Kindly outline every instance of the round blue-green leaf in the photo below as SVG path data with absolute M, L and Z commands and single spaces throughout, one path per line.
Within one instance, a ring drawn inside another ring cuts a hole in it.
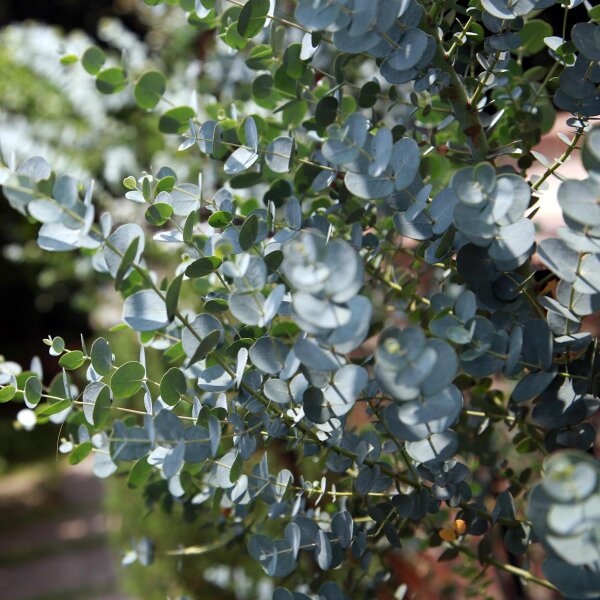
M 182 335 L 182 343 L 185 354 L 190 358 L 194 357 L 203 340 L 209 336 L 213 331 L 217 331 L 219 334 L 216 341 L 218 343 L 222 343 L 224 336 L 223 328 L 221 322 L 215 317 L 209 314 L 203 313 L 195 317 L 188 327 L 184 328 Z
M 417 143 L 411 138 L 402 138 L 393 145 L 390 161 L 390 165 L 393 170 L 396 190 L 403 190 L 411 184 L 418 172 L 420 163 L 420 155 Z
M 294 139 L 287 136 L 281 136 L 274 139 L 267 147 L 265 158 L 267 165 L 272 171 L 279 173 L 287 173 L 290 169 L 291 158 L 294 150 Z
M 97 428 L 101 428 L 109 417 L 112 401 L 110 388 L 106 385 L 100 382 L 92 382 L 87 385 L 83 392 L 83 412 L 86 419 L 89 423 Z
M 227 159 L 224 166 L 224 170 L 227 175 L 234 175 L 242 172 L 248 169 L 255 163 L 259 156 L 255 150 L 243 147 L 240 147 L 235 150 Z
M 347 414 L 353 407 L 357 399 L 368 382 L 368 375 L 366 370 L 360 366 L 351 364 L 342 366 L 335 374 L 333 383 L 325 389 L 325 398 L 332 413 L 338 417 Z
M 371 320 L 372 308 L 371 302 L 365 296 L 356 296 L 345 303 L 351 312 L 351 317 L 347 324 L 341 327 L 337 327 L 326 334 L 326 337 L 321 338 L 327 345 L 334 346 L 336 351 L 343 354 L 347 354 L 359 346 L 367 336 L 369 329 Z
M 414 442 L 408 442 L 406 445 L 407 452 L 411 458 L 417 462 L 427 464 L 440 464 L 452 458 L 458 449 L 458 440 L 456 434 L 451 430 L 441 433 L 437 433 L 432 435 L 426 439 Z
M 320 529 L 317 535 L 316 541 L 315 558 L 319 567 L 323 570 L 328 570 L 331 566 L 333 557 L 331 544 L 326 532 Z
M 595 127 L 585 136 L 585 140 L 582 152 L 582 160 L 585 167 L 588 171 L 600 171 L 600 127 Z
M 411 28 L 404 31 L 399 40 L 397 48 L 388 56 L 389 65 L 398 70 L 406 70 L 411 68 L 418 63 L 427 48 L 428 42 L 428 35 L 418 28 Z
M 197 145 L 201 151 L 207 154 L 212 154 L 218 150 L 221 138 L 221 128 L 217 121 L 209 120 L 202 124 L 197 135 Z
M 600 185 L 594 180 L 591 179 L 587 180 L 568 180 L 561 183 L 558 193 L 559 204 L 565 216 L 579 223 L 592 226 L 600 226 L 600 206 L 597 201 L 600 194 Z
M 173 444 L 184 438 L 184 428 L 180 419 L 171 411 L 163 409 L 158 413 L 154 419 L 154 425 L 158 441 Z
M 600 26 L 594 23 L 584 23 L 576 23 L 571 32 L 572 40 L 578 50 L 588 59 L 594 61 L 600 60 Z
M 382 175 L 388 166 L 390 160 L 393 143 L 393 137 L 391 131 L 385 127 L 378 130 L 373 141 L 372 146 L 374 149 L 374 160 L 369 163 L 369 174 L 375 177 Z
M 336 371 L 340 368 L 342 364 L 339 359 L 331 352 L 321 347 L 314 339 L 304 338 L 299 338 L 294 346 L 294 352 L 298 359 L 307 367 L 319 371 Z
M 336 124 L 330 125 L 327 129 L 327 140 L 323 146 L 322 150 L 323 154 L 328 161 L 334 164 L 345 164 L 351 162 L 357 158 L 366 141 L 368 128 L 368 123 L 363 114 L 357 112 L 352 114 L 345 122 L 342 127 Z
M 190 427 L 186 428 L 184 432 L 185 446 L 185 461 L 192 463 L 199 463 L 204 461 L 211 456 L 211 450 L 208 431 L 206 428 L 199 426 L 193 425 Z
M 148 70 L 141 75 L 134 88 L 134 97 L 139 107 L 143 109 L 149 110 L 155 107 L 158 103 L 166 90 L 166 78 L 162 72 L 155 70 Z
M 24 399 L 26 406 L 30 409 L 34 408 L 39 402 L 41 398 L 42 394 L 42 385 L 40 379 L 36 376 L 29 376 L 25 382 L 24 389 Z
M 369 199 L 384 198 L 390 195 L 394 190 L 394 183 L 390 177 L 374 176 L 367 173 L 358 173 L 351 171 L 347 171 L 344 180 L 345 186 L 351 193 L 360 198 L 365 199 Z
M 288 404 L 292 399 L 287 382 L 277 378 L 270 378 L 265 383 L 263 389 L 265 396 L 270 400 L 278 404 Z
M 596 255 L 588 255 L 583 258 L 580 266 L 573 286 L 576 291 L 585 294 L 596 294 L 600 293 L 600 258 Z
M 586 499 L 595 489 L 599 478 L 598 471 L 589 459 L 582 460 L 578 454 L 565 452 L 561 454 L 552 455 L 545 461 L 544 468 L 545 473 L 542 483 L 543 490 L 553 499 L 559 502 L 573 503 L 573 501 Z
M 123 321 L 136 331 L 153 331 L 161 328 L 168 324 L 169 320 L 164 299 L 158 293 L 153 290 L 143 290 L 133 294 L 126 298 L 123 308 Z
M 106 478 L 113 474 L 118 468 L 116 464 L 112 460 L 108 453 L 102 452 L 103 453 L 98 452 L 94 454 L 94 458 L 93 471 L 95 476 L 99 478 Z
M 570 564 L 564 560 L 550 553 L 543 563 L 542 570 L 545 577 L 559 589 L 561 593 L 570 598 L 578 598 L 592 600 L 598 597 L 598 567 L 591 566 L 588 564 L 580 564 L 576 565 Z
M 482 4 L 484 9 L 493 16 L 502 20 L 510 20 L 528 13 L 535 8 L 535 4 L 534 0 L 482 0 Z
M 352 314 L 350 310 L 343 305 L 332 302 L 326 299 L 321 299 L 311 294 L 304 292 L 298 292 L 293 297 L 293 301 L 294 311 L 301 320 L 299 324 L 306 330 L 310 332 L 317 333 L 321 329 L 334 329 L 346 325 L 350 320 Z
M 276 375 L 283 368 L 289 349 L 282 341 L 276 338 L 266 336 L 259 338 L 249 350 L 249 357 L 252 363 L 260 370 L 271 375 Z
M 462 397 L 458 389 L 452 385 L 442 392 L 424 399 L 401 403 L 392 403 L 385 409 L 384 416 L 386 423 L 396 437 L 409 441 L 425 440 L 430 433 L 441 433 L 448 429 L 458 419 L 462 406 Z
M 241 322 L 248 325 L 259 325 L 265 319 L 265 299 L 263 295 L 256 291 L 233 291 L 229 298 L 229 307 L 232 314 Z
M 540 242 L 537 249 L 539 256 L 546 265 L 551 270 L 561 279 L 572 284 L 575 280 L 579 258 L 579 254 L 567 246 L 563 240 L 555 238 L 547 238 Z
M 90 354 L 92 367 L 98 374 L 103 376 L 109 374 L 112 367 L 113 357 L 109 342 L 105 338 L 99 337 L 92 343 Z
M 146 374 L 144 366 L 140 363 L 136 361 L 131 361 L 123 364 L 115 371 L 111 378 L 111 387 L 116 400 L 128 398 L 132 396 L 140 389 Z
M 519 403 L 528 401 L 533 399 L 540 395 L 552 382 L 556 376 L 557 369 L 549 371 L 536 371 L 529 373 L 518 382 L 512 393 L 511 398 L 513 402 Z
M 499 260 L 508 260 L 522 256 L 532 249 L 535 237 L 535 227 L 531 220 L 524 218 L 516 223 L 500 227 L 499 231 L 489 249 L 488 254 L 493 258 Z
M 131 261 L 132 264 L 137 264 L 141 258 L 144 248 L 145 233 L 137 224 L 130 223 L 119 226 L 108 238 L 106 244 L 103 250 L 103 255 L 110 274 L 115 279 L 123 261 L 123 257 L 127 250 L 132 244 L 135 238 L 139 239 L 137 247 L 137 251 Z M 126 278 L 132 270 L 131 266 L 122 276 Z

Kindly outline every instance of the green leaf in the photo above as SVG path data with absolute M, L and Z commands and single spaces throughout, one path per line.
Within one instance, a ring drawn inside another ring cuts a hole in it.
M 75 63 L 78 62 L 79 58 L 78 56 L 73 54 L 68 54 L 70 55 L 66 55 L 62 56 L 60 60 L 61 64 L 66 65 L 70 65 Z
M 286 127 L 295 127 L 299 126 L 306 116 L 308 109 L 308 105 L 306 101 L 302 100 L 296 100 L 287 104 L 282 113 L 282 121 Z
M 165 224 L 173 214 L 173 207 L 167 203 L 161 202 L 156 202 L 147 209 L 145 213 L 145 219 L 152 225 L 157 226 L 161 226 Z
M 96 46 L 91 46 L 83 53 L 81 61 L 83 68 L 91 75 L 97 75 L 104 64 L 106 60 L 106 56 L 103 50 Z
M 198 211 L 195 210 L 190 213 L 186 219 L 183 230 L 183 241 L 188 244 L 192 242 L 193 238 L 193 233 L 194 227 L 198 222 Z
M 553 29 L 551 24 L 540 19 L 533 19 L 526 22 L 519 33 L 522 43 L 522 51 L 525 56 L 529 56 L 537 53 L 545 48 L 544 39 L 545 38 L 553 35 Z
M 135 489 L 145 484 L 149 479 L 152 473 L 153 468 L 151 464 L 147 462 L 147 457 L 143 457 L 136 462 L 130 471 L 127 482 L 128 488 Z
M 93 408 L 92 417 L 94 425 L 98 428 L 102 427 L 106 422 L 110 414 L 112 402 L 109 386 L 104 386 L 96 397 Z
M 148 177 L 144 177 L 142 181 L 142 194 L 146 202 L 151 202 L 152 200 L 152 192 L 149 178 Z
M 262 173 L 250 171 L 247 171 L 234 176 L 229 180 L 229 184 L 232 189 L 242 189 L 250 187 L 258 184 L 264 182 L 264 177 Z
M 195 118 L 195 112 L 190 106 L 180 106 L 168 110 L 159 118 L 159 130 L 164 133 L 171 134 L 182 134 L 189 128 L 189 120 Z
M 41 398 L 42 392 L 42 386 L 41 382 L 37 376 L 30 376 L 26 381 L 24 387 L 24 394 L 25 400 L 29 408 L 32 408 L 38 404 Z
M 138 250 L 140 239 L 139 237 L 135 237 L 131 242 L 123 255 L 115 277 L 115 290 L 119 290 L 126 274 L 134 263 Z
M 300 80 L 308 69 L 308 64 L 300 59 L 302 45 L 297 43 L 288 46 L 284 52 L 283 61 L 283 66 L 288 77 L 294 80 Z
M 78 464 L 84 460 L 91 452 L 93 448 L 91 442 L 83 442 L 74 449 L 69 456 L 69 464 L 74 465 Z
M 4 403 L 10 401 L 15 395 L 17 391 L 15 386 L 8 385 L 0 388 L 0 403 Z
M 68 370 L 72 370 L 76 369 L 80 367 L 85 363 L 85 357 L 82 351 L 76 350 L 78 351 L 69 351 L 61 356 L 59 360 L 59 365 L 64 368 Z
M 160 71 L 154 70 L 148 70 L 141 75 L 134 88 L 134 98 L 139 107 L 146 110 L 150 110 L 156 106 L 166 91 L 166 78 Z
M 69 399 L 63 399 L 52 404 L 47 404 L 41 407 L 38 406 L 38 410 L 36 410 L 36 415 L 39 417 L 48 417 L 61 412 L 68 408 L 72 405 L 72 401 Z
M 218 314 L 227 311 L 229 307 L 228 303 L 225 299 L 221 298 L 212 298 L 214 299 L 207 300 L 204 304 L 204 310 L 211 314 Z
M 125 70 L 120 67 L 110 67 L 99 72 L 96 78 L 96 86 L 99 91 L 104 94 L 113 94 L 122 91 L 127 85 L 127 78 Z
M 240 229 L 239 236 L 239 243 L 242 250 L 247 251 L 253 246 L 257 238 L 258 232 L 258 217 L 254 214 L 245 220 Z
M 93 342 L 90 353 L 90 356 L 93 369 L 100 375 L 104 376 L 110 373 L 112 366 L 112 352 L 108 341 L 100 336 Z
M 181 286 L 183 278 L 183 273 L 179 275 L 172 281 L 167 290 L 165 302 L 167 312 L 169 320 L 173 319 L 177 310 L 178 303 Z
M 112 376 L 111 381 L 111 386 L 115 400 L 129 398 L 139 391 L 145 376 L 145 369 L 143 365 L 136 361 L 131 361 L 125 363 L 118 368 Z
M 131 190 L 136 190 L 137 188 L 137 182 L 136 178 L 132 176 L 127 176 L 123 181 L 123 185 L 126 189 Z
M 259 45 L 253 48 L 246 60 L 246 64 L 250 69 L 257 70 L 267 70 L 273 62 L 273 51 L 271 47 L 266 45 Z
M 249 0 L 243 7 L 239 15 L 237 26 L 237 30 L 240 35 L 245 38 L 251 38 L 258 34 L 264 26 L 270 5 L 269 0 Z
M 185 357 L 185 354 L 181 340 L 170 347 L 164 352 L 163 357 L 166 361 L 170 364 L 177 362 Z
M 205 358 L 218 344 L 221 336 L 221 332 L 215 329 L 207 334 L 205 338 L 199 344 L 194 354 L 190 359 L 188 363 L 188 367 Z
M 186 393 L 187 387 L 187 383 L 184 373 L 178 368 L 172 367 L 165 373 L 160 382 L 160 392 L 162 400 L 171 406 L 173 406 L 179 402 L 182 396 Z
M 157 183 L 155 193 L 157 194 L 163 191 L 167 192 L 171 192 L 175 186 L 176 180 L 174 176 L 169 175 L 161 178 Z
M 252 84 L 252 94 L 255 99 L 266 99 L 270 98 L 272 93 L 274 82 L 273 77 L 269 74 L 262 74 L 255 78 Z
M 51 348 L 50 353 L 53 356 L 57 356 L 61 354 L 65 349 L 65 343 L 63 337 L 58 336 L 53 338 L 50 344 Z
M 379 83 L 375 81 L 369 81 L 364 84 L 361 88 L 358 97 L 358 103 L 361 108 L 369 108 L 375 105 L 378 99 L 378 95 L 381 90 Z
M 231 483 L 236 483 L 243 471 L 243 462 L 242 458 L 241 453 L 237 453 L 229 471 L 229 479 Z
M 211 227 L 218 228 L 222 228 L 227 226 L 232 220 L 233 216 L 230 212 L 224 211 L 217 211 L 211 215 L 208 219 L 208 223 Z
M 212 273 L 218 269 L 222 263 L 222 259 L 213 256 L 201 258 L 193 262 L 186 268 L 185 275 L 190 278 L 195 278 L 204 277 Z
M 267 267 L 269 273 L 275 272 L 283 262 L 284 254 L 279 250 L 274 250 L 265 255 L 263 259 Z

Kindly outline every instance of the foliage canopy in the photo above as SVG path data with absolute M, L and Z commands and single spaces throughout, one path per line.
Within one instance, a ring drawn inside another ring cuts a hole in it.
M 597 341 L 584 321 L 600 308 L 600 131 L 589 124 L 600 112 L 600 10 L 577 0 L 563 1 L 564 22 L 555 29 L 542 16 L 553 0 L 486 0 L 464 3 L 412 0 L 299 0 L 295 2 L 186 0 L 145 0 L 167 16 L 183 10 L 191 27 L 214 34 L 224 100 L 200 75 L 189 102 L 181 102 L 177 79 L 155 61 L 136 71 L 98 46 L 61 59 L 67 69 L 79 61 L 101 94 L 129 94 L 141 111 L 152 111 L 159 131 L 178 140 L 194 175 L 182 180 L 173 166 L 156 166 L 124 178 L 124 195 L 146 219 L 120 223 L 94 203 L 94 184 L 55 172 L 44 158 L 32 157 L 17 166 L 7 159 L 0 176 L 4 196 L 14 209 L 40 224 L 38 245 L 51 253 L 79 250 L 123 298 L 121 330 L 134 330 L 140 358 L 123 361 L 103 336 L 72 349 L 58 336 L 44 340 L 63 372 L 46 384 L 37 362 L 29 371 L 9 362 L 0 365 L 0 401 L 25 403 L 18 420 L 25 429 L 48 420 L 66 425 L 62 449 L 74 464 L 91 455 L 98 478 L 126 472 L 131 488 L 144 488 L 150 502 L 179 503 L 195 514 L 211 514 L 213 539 L 206 546 L 158 550 L 186 556 L 240 543 L 274 581 L 273 599 L 373 597 L 386 588 L 402 597 L 387 557 L 417 538 L 422 547 L 445 546 L 439 560 L 475 560 L 574 598 L 600 598 L 600 466 L 591 454 L 596 432 L 589 420 L 599 408 Z M 544 184 L 580 145 L 588 178 L 562 181 L 557 195 L 565 222 L 554 237 L 536 241 L 535 214 L 544 197 Z M 555 120 L 555 106 L 570 113 L 564 153 L 553 163 L 534 149 Z M 155 551 L 152 540 L 136 541 L 126 560 L 150 564 Z M 545 548 L 544 579 L 527 570 L 527 557 L 538 542 Z M 154 268 L 148 251 L 155 248 L 170 260 L 171 270 Z M 492 541 L 500 538 L 515 565 L 497 559 Z M 576 10 L 586 17 L 567 32 L 568 15 Z M 147 352 L 161 357 L 159 370 L 145 361 Z M 535 162 L 546 168 L 541 178 L 528 173 Z M 549 61 L 549 67 L 529 66 L 534 56 Z M 491 478 L 502 479 L 504 491 L 496 492 Z M 533 474 L 543 458 L 543 477 Z

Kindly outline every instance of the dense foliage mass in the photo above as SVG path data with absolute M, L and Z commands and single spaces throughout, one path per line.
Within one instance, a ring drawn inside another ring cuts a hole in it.
M 182 504 L 191 515 L 212 515 L 199 547 L 157 550 L 190 557 L 217 547 L 242 545 L 274 581 L 273 599 L 340 599 L 404 593 L 390 557 L 417 538 L 423 547 L 444 545 L 440 560 L 474 560 L 574 598 L 600 598 L 600 467 L 592 453 L 596 432 L 590 420 L 599 407 L 597 342 L 589 319 L 600 307 L 600 133 L 589 124 L 600 112 L 600 11 L 576 0 L 562 2 L 565 20 L 554 28 L 540 16 L 553 0 L 484 0 L 470 4 L 413 0 L 300 0 L 296 2 L 187 0 L 145 0 L 166 16 L 184 10 L 191 26 L 216 39 L 186 105 L 170 99 L 181 96 L 181 84 L 152 64 L 137 68 L 95 46 L 61 57 L 64 65 L 80 62 L 100 93 L 132 96 L 141 110 L 157 112 L 160 132 L 183 137 L 178 151 L 187 153 L 186 180 L 168 165 L 125 177 L 125 197 L 144 213 L 145 222 L 118 222 L 94 206 L 94 185 L 54 171 L 39 156 L 1 170 L 2 193 L 13 208 L 41 224 L 38 245 L 49 252 L 78 251 L 124 297 L 120 330 L 134 330 L 140 358 L 123 361 L 104 336 L 68 349 L 60 336 L 45 340 L 63 373 L 45 384 L 37 360 L 28 371 L 9 361 L 0 365 L 0 400 L 26 403 L 17 420 L 27 429 L 47 420 L 64 424 L 62 450 L 74 464 L 92 454 L 97 477 L 127 472 L 130 487 L 144 489 L 149 503 Z M 562 181 L 558 195 L 565 222 L 554 237 L 536 242 L 535 216 L 547 181 L 580 145 L 588 179 Z M 553 105 L 572 114 L 563 155 L 553 163 L 533 149 L 556 118 Z M 141 539 L 126 556 L 126 561 L 152 562 L 154 541 Z M 527 569 L 539 543 L 546 551 L 542 578 Z M 156 247 L 164 260 L 154 269 L 147 250 Z M 529 168 L 538 161 L 546 169 L 542 177 L 530 177 Z M 547 68 L 526 65 L 539 55 L 551 61 Z M 567 31 L 571 10 L 585 18 Z

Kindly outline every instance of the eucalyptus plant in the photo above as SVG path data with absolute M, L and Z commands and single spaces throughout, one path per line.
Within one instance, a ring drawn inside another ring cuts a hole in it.
M 553 0 L 484 0 L 467 3 L 420 0 L 247 0 L 167 0 L 164 15 L 184 11 L 190 27 L 214 38 L 224 80 L 241 71 L 225 101 L 200 77 L 187 105 L 170 100 L 170 80 L 157 67 L 139 71 L 96 46 L 61 59 L 64 65 L 80 62 L 101 94 L 131 95 L 141 110 L 156 112 L 159 131 L 175 138 L 199 179 L 181 180 L 171 166 L 155 166 L 124 179 L 125 199 L 138 206 L 139 221 L 120 223 L 94 206 L 93 184 L 56 172 L 39 156 L 3 168 L 0 179 L 6 200 L 26 217 L 41 223 L 37 244 L 49 252 L 80 251 L 123 299 L 122 322 L 114 327 L 140 350 L 138 360 L 123 360 L 104 336 L 69 348 L 58 335 L 44 340 L 63 372 L 45 383 L 37 360 L 28 371 L 9 361 L 0 365 L 0 400 L 25 403 L 18 420 L 26 429 L 47 421 L 64 424 L 61 450 L 75 464 L 91 455 L 97 477 L 126 474 L 131 488 L 154 489 L 153 496 L 213 516 L 212 537 L 191 548 L 162 548 L 159 540 L 137 539 L 125 560 L 149 564 L 155 556 L 180 555 L 189 560 L 216 547 L 244 548 L 272 580 L 274 600 L 373 598 L 385 590 L 403 597 L 389 557 L 418 540 L 421 548 L 442 547 L 439 560 L 462 560 L 508 573 L 532 587 L 543 586 L 571 598 L 600 598 L 600 465 L 592 453 L 596 432 L 590 418 L 599 410 L 599 357 L 591 320 L 600 305 L 600 131 L 590 125 L 600 112 L 600 8 L 577 0 L 561 1 L 565 19 L 554 26 L 543 18 Z M 562 179 L 557 194 L 565 221 L 554 237 L 536 240 L 536 215 L 550 177 Z M 554 106 L 570 113 L 563 155 L 552 162 L 534 149 L 556 118 Z M 576 148 L 581 148 L 587 179 L 566 181 L 557 171 Z M 172 270 L 155 269 L 146 251 L 155 246 L 171 259 Z M 542 577 L 528 570 L 539 543 L 546 550 Z M 528 169 L 538 162 L 546 171 L 536 179 Z M 529 66 L 532 56 L 546 61 L 547 67 Z M 584 16 L 568 29 L 571 13 Z

